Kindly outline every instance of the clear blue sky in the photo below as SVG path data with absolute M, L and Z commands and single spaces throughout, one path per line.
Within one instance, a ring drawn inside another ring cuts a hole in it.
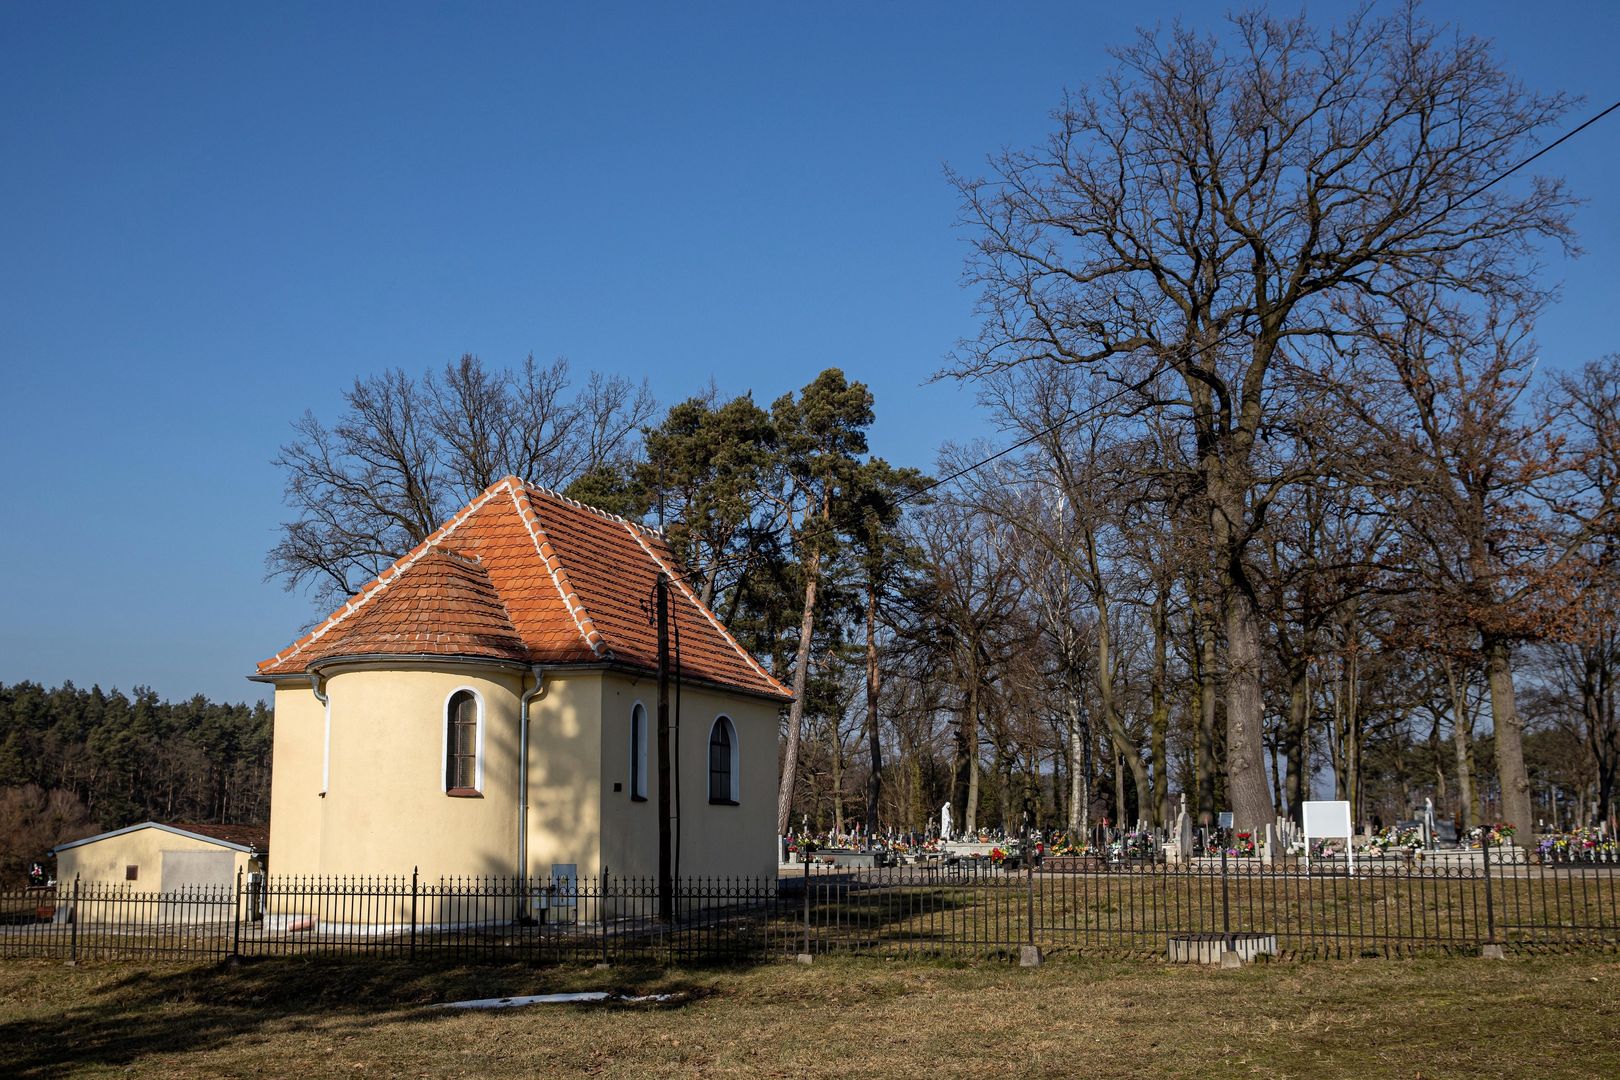
M 940 441 L 986 433 L 967 390 L 924 382 L 973 324 L 945 162 L 972 171 L 988 152 L 1041 139 L 1062 89 L 1089 81 L 1136 24 L 1205 10 L 1194 4 L 790 4 L 498 5 L 5 4 L 0 11 L 0 679 L 152 686 L 165 696 L 262 697 L 242 676 L 313 615 L 307 600 L 263 581 L 263 559 L 284 513 L 272 457 L 305 407 L 330 420 L 352 378 L 397 365 L 416 373 L 470 351 L 499 366 L 529 354 L 641 378 L 669 403 L 707 383 L 768 400 L 835 364 L 872 385 L 878 401 L 874 448 L 896 462 L 928 466 Z M 1543 162 L 1592 201 L 1577 218 L 1586 258 L 1548 267 L 1565 290 L 1539 333 L 1550 363 L 1577 363 L 1620 347 L 1613 325 L 1620 275 L 1620 118 L 1611 118 Z M 1497 40 L 1504 61 L 1533 86 L 1589 95 L 1576 119 L 1619 97 L 1620 4 L 1431 3 L 1428 13 Z

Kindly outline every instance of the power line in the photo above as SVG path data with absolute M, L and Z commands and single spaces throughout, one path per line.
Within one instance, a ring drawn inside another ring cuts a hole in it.
M 1481 186 L 1467 193 L 1407 233 L 1420 231 L 1451 212 L 1461 205 L 1480 195 L 1603 119 L 1620 108 L 1619 99 L 1558 138 L 1494 177 Z
M 1069 413 L 1048 426 L 945 476 L 934 480 L 897 498 L 895 505 L 906 504 L 942 486 L 974 472 L 1013 452 L 1054 434 L 1066 426 L 1116 401 L 1127 394 L 1141 391 L 1167 370 L 1165 366 L 1155 365 L 1154 370 L 1141 380 L 1124 386 L 1101 400 Z M 1403 233 L 1402 237 L 1421 231 L 1511 176 L 1620 109 L 1619 99 L 1575 127 L 1476 188 L 1447 204 L 1445 208 Z M 1186 362 L 1199 357 L 1239 335 L 1240 327 L 1186 353 Z M 746 561 L 746 557 L 720 561 L 716 569 L 727 570 Z M 813 537 L 830 528 L 830 523 L 799 535 Z M 810 508 L 808 502 L 801 512 Z

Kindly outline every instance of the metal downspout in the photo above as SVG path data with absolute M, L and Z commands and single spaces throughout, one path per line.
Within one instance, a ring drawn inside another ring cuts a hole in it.
M 519 718 L 520 728 L 519 763 L 519 806 L 517 872 L 520 896 L 518 907 L 519 918 L 525 918 L 528 914 L 528 893 L 526 883 L 528 875 L 527 850 L 527 823 L 529 799 L 529 706 L 534 699 L 542 694 L 544 686 L 544 668 L 540 665 L 532 665 L 531 670 L 534 680 L 534 686 L 524 691 L 520 700 Z
M 317 701 L 323 705 L 323 753 L 320 797 L 325 798 L 329 786 L 331 721 L 329 699 L 322 689 L 323 678 L 317 673 L 311 672 L 307 674 L 312 692 Z

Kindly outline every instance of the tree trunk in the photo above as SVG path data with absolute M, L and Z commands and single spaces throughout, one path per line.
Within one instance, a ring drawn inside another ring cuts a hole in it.
M 1466 691 L 1457 676 L 1452 662 L 1449 658 L 1444 661 L 1444 670 L 1451 704 L 1453 723 L 1453 741 L 1456 765 L 1457 789 L 1457 801 L 1464 831 L 1481 824 L 1477 786 L 1474 781 L 1472 736 L 1473 728 L 1473 715 L 1466 698 Z
M 1198 819 L 1201 827 L 1210 828 L 1216 824 L 1217 800 L 1218 757 L 1216 751 L 1218 701 L 1216 687 L 1216 638 L 1212 601 L 1205 599 L 1199 602 L 1198 622 L 1200 639 L 1197 650 L 1199 665 L 1197 689 L 1199 707 L 1197 749 L 1198 795 Z
M 831 770 L 831 798 L 833 809 L 833 831 L 835 838 L 845 834 L 844 803 L 844 794 L 842 789 L 843 767 L 842 743 L 837 718 L 829 718 L 828 725 L 830 738 Z
M 1342 706 L 1340 711 L 1344 745 L 1345 799 L 1350 802 L 1352 822 L 1358 826 L 1362 821 L 1361 747 L 1362 737 L 1359 708 L 1359 662 L 1353 650 L 1344 660 L 1341 669 L 1339 696 Z
M 907 770 L 909 781 L 909 808 L 908 821 L 909 827 L 913 832 L 924 833 L 928 831 L 928 810 L 923 801 L 921 755 L 914 746 L 909 756 L 909 766 Z
M 978 734 L 979 689 L 976 671 L 971 678 L 962 719 L 959 752 L 963 755 L 966 772 L 966 795 L 963 822 L 963 832 L 970 837 L 975 836 L 978 828 L 977 817 L 980 792 L 980 780 Z
M 1146 766 L 1128 736 L 1115 704 L 1108 603 L 1099 591 L 1096 604 L 1098 616 L 1096 653 L 1099 702 L 1115 753 L 1117 804 L 1114 812 L 1119 824 L 1134 823 L 1125 806 L 1123 778 L 1117 774 L 1121 761 L 1130 771 L 1138 802 L 1138 816 L 1146 816 L 1146 803 L 1149 797 L 1149 786 Z
M 1016 758 L 1004 749 L 997 747 L 995 774 L 999 782 L 999 811 L 1000 817 L 999 828 L 1005 832 L 1011 831 L 1010 825 L 1013 819 L 1013 783 L 1016 766 Z
M 1261 655 L 1259 622 L 1252 598 L 1243 587 L 1227 589 L 1226 620 L 1228 661 L 1227 682 L 1227 797 L 1233 811 L 1234 829 L 1263 835 L 1265 826 L 1271 819 L 1272 801 L 1265 772 L 1263 736 L 1263 703 L 1261 691 Z
M 1523 724 L 1517 712 L 1511 664 L 1511 649 L 1507 639 L 1494 635 L 1485 635 L 1482 642 L 1491 701 L 1497 769 L 1502 793 L 1502 819 L 1515 827 L 1515 843 L 1528 849 L 1535 843 L 1529 781 L 1523 755 Z
M 1598 645 L 1582 648 L 1582 701 L 1588 741 L 1597 775 L 1594 807 L 1582 823 L 1604 821 L 1613 827 L 1612 808 L 1617 773 L 1620 769 L 1620 732 L 1617 728 L 1612 672 L 1605 659 L 1615 654 L 1614 644 L 1605 636 Z
M 1113 825 L 1117 828 L 1123 828 L 1126 817 L 1126 795 L 1122 757 L 1117 744 L 1110 738 L 1110 743 L 1115 802 L 1113 818 Z
M 1168 676 L 1167 650 L 1168 646 L 1167 597 L 1161 588 L 1152 607 L 1153 643 L 1153 667 L 1150 692 L 1151 700 L 1150 745 L 1154 784 L 1151 802 L 1153 824 L 1167 827 L 1172 821 L 1170 782 L 1167 753 L 1167 739 L 1169 720 L 1169 707 L 1166 691 Z
M 794 699 L 789 710 L 787 738 L 778 800 L 777 823 L 778 834 L 785 836 L 789 830 L 795 791 L 808 670 L 814 624 L 820 557 L 818 551 L 808 559 L 805 566 L 805 599 L 795 663 L 793 686 Z
M 1441 748 L 1442 737 L 1440 732 L 1441 724 L 1440 718 L 1437 714 L 1433 720 L 1429 737 L 1429 745 L 1431 756 L 1431 766 L 1435 775 L 1437 802 L 1444 806 L 1447 797 L 1447 778 L 1445 769 L 1444 754 Z
M 1078 841 L 1089 833 L 1090 771 L 1089 734 L 1086 730 L 1078 696 L 1071 691 L 1066 699 L 1066 716 L 1069 753 L 1070 782 L 1069 787 L 1068 828 L 1072 838 Z
M 878 710 L 881 685 L 876 632 L 878 587 L 876 581 L 869 581 L 868 586 L 866 641 L 866 693 L 867 731 L 869 746 L 870 770 L 868 782 L 865 827 L 868 837 L 877 832 L 882 768 L 882 752 Z
M 1304 660 L 1296 658 L 1290 666 L 1288 727 L 1285 736 L 1286 771 L 1285 790 L 1288 817 L 1296 823 L 1302 822 L 1302 805 L 1310 795 L 1308 730 L 1310 710 L 1309 666 Z

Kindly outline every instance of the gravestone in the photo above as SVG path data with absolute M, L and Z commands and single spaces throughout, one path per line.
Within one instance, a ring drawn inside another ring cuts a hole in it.
M 1264 845 L 1260 852 L 1262 865 L 1269 866 L 1273 865 L 1276 840 L 1274 826 L 1268 822 L 1265 829 Z
M 1191 859 L 1194 849 L 1193 843 L 1194 839 L 1192 820 L 1186 809 L 1186 799 L 1183 793 L 1181 810 L 1178 820 L 1178 845 L 1181 858 L 1184 864 Z

